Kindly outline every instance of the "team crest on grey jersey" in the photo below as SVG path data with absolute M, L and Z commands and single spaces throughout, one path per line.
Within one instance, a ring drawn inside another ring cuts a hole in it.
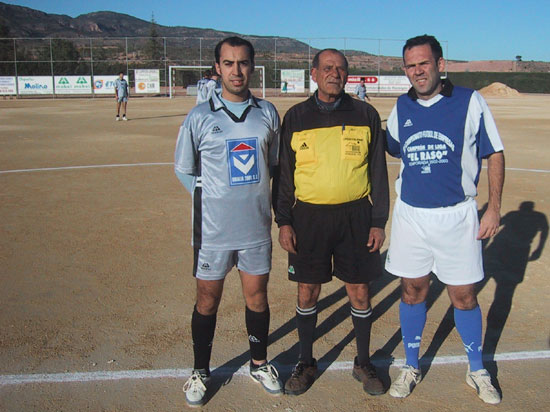
M 233 186 L 258 183 L 260 179 L 258 165 L 258 155 L 257 151 L 258 145 L 258 140 L 257 136 L 252 138 L 238 139 L 231 139 L 226 141 L 228 157 L 228 161 L 230 185 Z

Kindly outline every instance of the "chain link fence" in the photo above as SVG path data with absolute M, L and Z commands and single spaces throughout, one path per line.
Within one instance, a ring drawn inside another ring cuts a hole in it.
M 0 39 L 0 76 L 23 76 L 102 75 L 115 74 L 121 71 L 126 74 L 132 87 L 134 82 L 133 71 L 137 69 L 158 69 L 160 73 L 161 90 L 166 91 L 168 84 L 168 66 L 173 65 L 189 65 L 202 66 L 214 64 L 214 47 L 222 38 L 139 37 L 130 37 L 118 38 L 108 38 L 8 38 Z M 400 74 L 401 48 L 405 41 L 399 40 L 356 38 L 318 38 L 298 39 L 263 37 L 246 37 L 256 48 L 256 64 L 266 67 L 266 88 L 278 90 L 281 82 L 280 69 L 297 69 L 310 70 L 313 57 L 318 50 L 329 47 L 341 50 L 348 58 L 350 65 L 350 73 L 378 75 L 383 74 Z M 306 76 L 306 89 L 310 79 Z M 201 75 L 199 70 L 197 77 Z

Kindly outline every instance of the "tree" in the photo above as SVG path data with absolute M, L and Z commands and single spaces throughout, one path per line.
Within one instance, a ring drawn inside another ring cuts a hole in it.
M 158 61 L 161 60 L 160 43 L 158 32 L 158 26 L 155 20 L 153 12 L 152 14 L 150 32 L 148 43 L 146 48 L 147 54 L 147 58 L 154 61 Z
M 68 75 L 81 74 L 79 70 L 80 62 L 80 54 L 76 47 L 70 40 L 62 39 L 53 39 L 51 43 L 51 56 L 54 63 L 54 75 Z M 41 60 L 50 60 L 49 48 L 42 52 Z
M 518 55 L 516 57 L 516 61 L 521 62 L 522 60 L 522 56 Z
M 4 61 L 13 60 L 13 42 L 10 38 L 10 32 L 9 27 L 5 25 L 0 23 L 0 61 Z

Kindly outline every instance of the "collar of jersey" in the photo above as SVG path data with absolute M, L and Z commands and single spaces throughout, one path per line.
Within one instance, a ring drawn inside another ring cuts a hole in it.
M 312 95 L 308 100 L 309 104 L 313 106 L 317 111 L 321 111 L 324 113 L 328 113 L 347 110 L 353 110 L 354 108 L 353 104 L 353 100 L 348 94 L 344 92 L 342 95 L 341 99 L 342 99 L 340 104 L 333 110 L 331 112 L 323 111 L 319 108 L 315 99 L 315 95 Z
M 211 102 L 210 106 L 212 111 L 217 111 L 221 109 L 226 108 L 225 104 L 221 101 L 220 96 L 221 92 L 214 92 L 211 98 Z M 259 107 L 259 105 L 255 97 L 250 93 L 249 94 L 248 105 L 251 106 L 255 107 Z
M 445 79 L 442 79 L 442 83 L 443 87 L 440 93 L 438 93 L 445 97 L 450 97 L 452 96 L 452 92 L 454 87 L 449 78 Z M 412 86 L 407 93 L 408 96 L 413 100 L 418 100 L 418 97 L 416 92 Z
M 217 92 L 215 91 L 212 96 L 209 102 L 211 110 L 215 112 L 220 110 L 224 110 L 233 121 L 238 122 L 244 122 L 249 111 L 252 106 L 258 108 L 260 107 L 255 97 L 249 92 L 248 106 L 247 107 L 242 114 L 240 118 L 238 118 L 229 110 L 227 108 L 220 98 L 221 91 Z

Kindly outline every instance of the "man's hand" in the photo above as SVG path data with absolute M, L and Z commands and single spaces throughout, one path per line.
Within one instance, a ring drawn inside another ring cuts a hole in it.
M 488 209 L 483 215 L 480 222 L 480 226 L 477 238 L 477 240 L 487 239 L 495 235 L 498 231 L 500 224 L 500 214 L 494 210 Z
M 296 249 L 296 235 L 292 226 L 290 225 L 284 225 L 279 228 L 279 243 L 283 249 L 290 253 L 297 254 Z
M 368 242 L 366 247 L 369 247 L 369 252 L 374 252 L 379 250 L 382 246 L 385 240 L 385 233 L 384 229 L 380 228 L 373 227 L 370 229 Z

